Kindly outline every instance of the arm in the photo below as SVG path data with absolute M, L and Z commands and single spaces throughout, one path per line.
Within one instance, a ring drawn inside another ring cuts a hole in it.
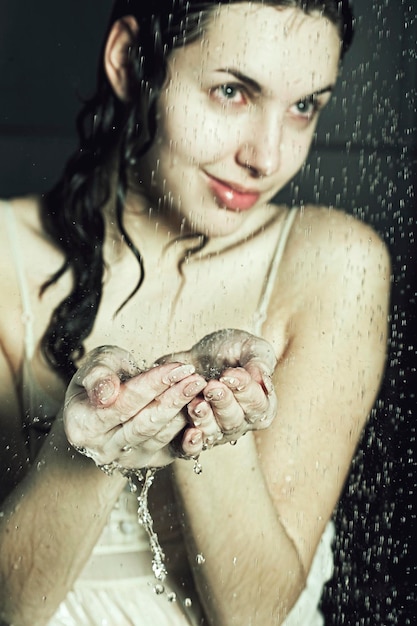
M 336 222 L 324 230 L 326 239 L 319 233 L 322 223 L 313 228 L 309 245 L 305 245 L 305 231 L 300 227 L 298 246 L 303 242 L 305 264 L 300 268 L 299 258 L 286 266 L 287 298 L 281 297 L 272 302 L 264 337 L 274 343 L 274 315 L 280 316 L 283 307 L 292 306 L 287 349 L 276 369 L 274 382 L 278 397 L 278 416 L 268 429 L 242 438 L 235 447 L 222 446 L 202 455 L 203 473 L 196 478 L 185 464 L 175 463 L 174 478 L 185 516 L 185 534 L 196 581 L 209 623 L 215 626 L 281 624 L 300 593 L 321 535 L 338 499 L 362 430 L 379 388 L 385 361 L 389 265 L 386 250 L 369 228 L 336 217 Z M 203 567 L 196 564 L 195 555 L 201 552 L 206 559 Z M 322 251 L 322 257 L 317 264 L 317 251 Z M 329 247 L 329 231 L 334 239 Z
M 91 461 L 76 453 L 69 445 L 63 430 L 62 419 L 57 419 L 34 465 L 1 506 L 0 531 L 0 618 L 17 626 L 40 626 L 46 623 L 65 596 L 87 559 L 101 531 L 108 514 L 124 485 L 125 481 L 120 475 L 109 477 L 100 472 Z
M 196 478 L 185 464 L 175 463 L 174 476 L 180 501 L 185 512 L 184 531 L 190 561 L 199 593 L 209 624 L 218 626 L 280 624 L 304 586 L 304 573 L 300 557 L 294 544 L 280 520 L 270 495 L 259 463 L 258 454 L 252 433 L 248 434 L 233 447 L 219 446 L 202 456 L 203 473 Z M 201 553 L 204 557 L 204 565 L 196 563 L 196 555 Z
M 117 471 L 111 477 L 99 470 L 91 460 L 79 454 L 69 445 L 62 418 L 58 417 L 34 464 L 28 467 L 24 478 L 16 476 L 20 480 L 1 505 L 0 530 L 0 619 L 15 626 L 42 626 L 51 617 L 79 574 L 98 538 L 106 519 L 126 481 Z M 176 363 L 153 368 L 122 383 L 116 372 L 123 378 L 138 372 L 127 371 L 123 358 L 126 352 L 114 350 L 98 351 L 88 358 L 71 383 L 67 392 L 64 413 L 67 430 L 81 444 L 88 444 L 93 455 L 104 462 L 120 459 L 117 455 L 127 454 L 135 468 L 139 458 L 146 464 L 155 461 L 162 465 L 173 460 L 167 451 L 169 442 L 185 425 L 185 419 L 178 417 L 178 410 L 189 402 L 206 382 L 187 368 L 181 370 Z M 14 424 L 15 440 L 22 437 L 16 414 L 10 408 L 9 414 L 2 416 L 2 424 Z M 114 433 L 127 432 L 123 445 Z M 121 451 L 125 444 L 133 446 L 130 453 Z M 149 418 L 157 412 L 157 423 Z M 13 380 L 9 373 L 9 383 L 13 389 Z M 15 397 L 14 411 L 18 404 Z M 113 388 L 114 398 L 109 392 Z

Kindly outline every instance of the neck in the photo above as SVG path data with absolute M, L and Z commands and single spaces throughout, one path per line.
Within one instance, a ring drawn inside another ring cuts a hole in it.
M 157 207 L 145 195 L 135 192 L 128 192 L 123 214 L 123 220 L 124 228 L 134 244 L 148 262 L 153 259 L 156 264 L 170 262 L 177 263 L 186 256 L 189 250 L 196 250 L 203 245 L 202 255 L 216 254 L 252 237 L 274 219 L 280 211 L 278 207 L 273 205 L 266 205 L 257 209 L 249 214 L 237 231 L 225 236 L 207 238 L 204 233 L 194 232 L 182 218 L 173 210 Z M 114 209 L 114 198 L 105 211 L 107 232 L 106 241 L 110 254 L 114 260 L 118 260 L 127 253 L 127 248 L 117 226 Z
M 194 233 L 183 224 L 167 215 L 163 210 L 155 208 L 143 194 L 128 192 L 122 216 L 124 229 L 134 245 L 148 262 L 153 260 L 156 264 L 166 262 L 167 257 L 175 263 L 184 257 L 189 249 L 197 247 L 202 239 L 199 233 Z M 115 202 L 113 197 L 105 209 L 107 258 L 109 262 L 116 262 L 122 259 L 128 252 L 126 244 L 119 230 L 115 213 Z

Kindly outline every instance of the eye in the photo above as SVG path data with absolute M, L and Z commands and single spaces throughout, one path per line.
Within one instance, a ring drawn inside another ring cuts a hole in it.
M 315 94 L 306 98 L 300 100 L 294 104 L 291 108 L 291 112 L 295 115 L 302 118 L 307 120 L 312 119 L 319 110 L 320 109 L 320 105 Z
M 222 104 L 231 104 L 235 105 L 244 104 L 247 102 L 247 95 L 245 91 L 245 88 L 241 85 L 230 83 L 226 83 L 213 88 L 210 91 L 210 96 Z

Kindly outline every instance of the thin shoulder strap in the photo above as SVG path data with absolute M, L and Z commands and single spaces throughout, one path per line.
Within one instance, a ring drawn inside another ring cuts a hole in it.
M 22 305 L 22 319 L 25 331 L 24 338 L 25 357 L 30 360 L 33 355 L 34 351 L 33 315 L 29 296 L 29 292 L 21 256 L 21 248 L 19 244 L 19 239 L 15 216 L 12 206 L 7 202 L 3 202 L 5 209 L 5 215 L 6 223 L 10 244 L 12 257 L 16 272 L 20 293 Z
M 278 238 L 273 257 L 261 296 L 256 314 L 255 324 L 256 328 L 255 332 L 259 335 L 262 325 L 266 318 L 268 308 L 274 285 L 275 284 L 279 268 L 285 249 L 289 235 L 298 211 L 298 207 L 292 207 L 288 212 Z

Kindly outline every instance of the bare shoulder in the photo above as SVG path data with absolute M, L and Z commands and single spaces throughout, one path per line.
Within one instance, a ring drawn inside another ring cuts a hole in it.
M 15 245 L 19 243 L 15 238 L 28 236 L 38 237 L 42 231 L 40 220 L 40 199 L 35 196 L 29 196 L 25 197 L 17 198 L 6 200 L 0 200 L 0 222 L 3 226 L 0 230 L 0 240 L 2 245 L 0 254 L 5 255 L 9 253 L 11 245 Z
M 43 231 L 40 218 L 40 201 L 36 196 L 30 196 L 0 202 L 0 288 L 2 296 L 0 306 L 0 344 L 14 370 L 16 370 L 21 356 L 23 340 L 21 279 L 23 275 L 29 298 L 35 301 L 39 292 L 40 287 L 50 275 L 53 268 L 59 266 L 61 257 L 48 240 Z
M 320 285 L 321 279 L 326 280 L 330 277 L 334 278 L 338 275 L 346 280 L 351 276 L 371 272 L 375 280 L 381 279 L 386 280 L 390 273 L 390 259 L 386 245 L 372 227 L 344 211 L 323 207 L 306 206 L 304 210 L 300 211 L 293 228 L 289 239 L 286 257 L 287 268 L 293 277 L 297 277 L 302 281 L 309 281 L 313 279 Z
M 386 312 L 389 300 L 391 269 L 390 258 L 386 245 L 371 227 L 345 212 L 324 207 L 307 206 L 299 211 L 290 232 L 269 306 L 268 319 L 271 330 L 267 338 L 272 341 L 276 333 L 276 329 L 284 319 L 286 342 L 297 333 L 302 334 L 307 327 L 321 323 L 326 316 L 342 318 L 347 311 L 357 307 L 372 305 Z
M 53 253 L 54 247 L 45 232 L 41 220 L 41 199 L 36 196 L 28 196 L 0 202 L 0 254 L 4 269 L 14 266 L 18 255 L 24 259 L 30 258 L 30 267 L 34 264 L 35 268 L 45 265 L 45 258 L 48 258 L 48 274 L 51 270 L 51 262 L 53 262 Z M 60 254 L 56 251 L 57 259 Z
M 370 225 L 343 211 L 327 207 L 308 206 L 300 213 L 300 217 L 297 222 L 296 231 L 303 236 L 305 240 L 315 246 L 320 245 L 321 251 L 330 253 L 337 251 L 344 253 L 354 249 L 365 249 L 369 252 L 373 251 L 377 254 L 388 260 L 388 251 L 383 241 Z
M 307 332 L 316 332 L 318 337 L 325 327 L 333 334 L 348 335 L 360 334 L 367 328 L 368 337 L 374 336 L 375 342 L 379 343 L 381 337 L 386 337 L 391 283 L 391 266 L 389 252 L 384 242 L 370 226 L 343 211 L 319 207 L 306 207 L 297 220 L 291 233 L 285 257 L 281 290 L 292 304 L 289 319 L 293 338 L 296 334 L 303 341 Z M 279 303 L 280 291 L 278 287 L 275 294 L 275 303 Z
M 9 299 L 18 289 L 18 284 L 16 280 L 17 259 L 23 259 L 27 256 L 33 259 L 42 257 L 42 241 L 39 214 L 39 201 L 34 197 L 27 197 L 0 202 L 0 258 L 1 262 L 0 269 L 0 287 L 3 294 L 7 294 Z

